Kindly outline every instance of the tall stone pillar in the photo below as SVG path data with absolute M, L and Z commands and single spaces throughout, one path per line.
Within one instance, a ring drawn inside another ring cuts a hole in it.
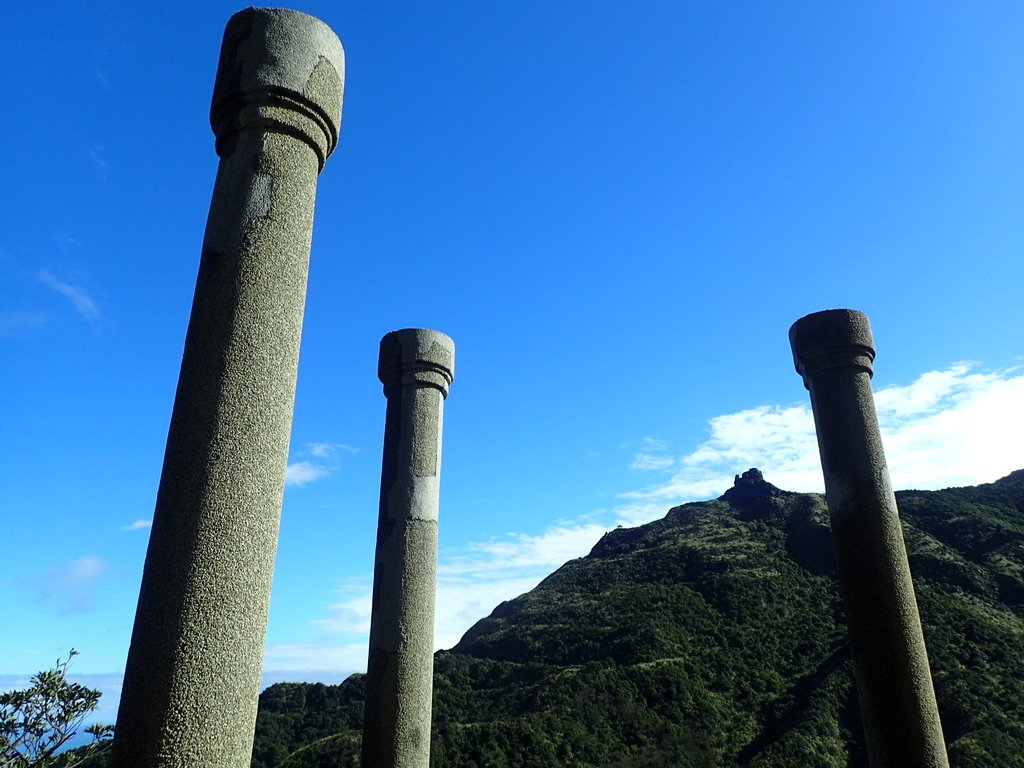
M 250 8 L 232 17 L 225 30 L 210 115 L 220 160 L 210 208 L 123 687 L 113 749 L 116 768 L 249 766 L 250 762 L 271 583 L 291 427 L 317 177 L 339 136 L 345 56 L 337 36 L 321 21 L 295 11 Z
M 408 329 L 388 333 L 381 341 L 378 371 L 387 401 L 368 662 L 366 703 L 361 765 L 371 768 L 425 768 L 429 765 L 433 671 L 433 644 L 439 487 L 443 406 L 454 372 L 454 344 L 447 335 L 426 329 Z
M 791 326 L 790 339 L 796 367 L 810 393 L 824 477 L 840 585 L 846 613 L 869 758 L 872 768 L 931 768 L 948 765 L 944 742 L 898 513 L 881 442 L 870 382 L 875 351 L 867 316 L 855 310 L 831 310 L 808 315 Z

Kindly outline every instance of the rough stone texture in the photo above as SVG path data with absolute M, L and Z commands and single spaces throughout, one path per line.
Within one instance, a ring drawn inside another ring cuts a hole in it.
M 290 10 L 250 9 L 231 17 L 225 32 L 211 116 L 221 158 L 211 204 L 119 710 L 113 760 L 117 768 L 247 766 L 250 762 L 263 648 L 293 408 L 317 176 L 338 138 L 344 75 L 344 55 L 337 37 L 319 20 Z
M 810 392 L 832 526 L 839 581 L 846 612 L 870 763 L 873 768 L 935 767 L 948 765 L 926 652 L 896 504 L 883 451 L 870 383 L 875 352 L 867 315 L 853 310 L 831 310 L 806 316 L 794 324 L 789 332 L 796 368 Z
M 378 371 L 387 401 L 367 678 L 367 692 L 361 765 L 385 768 L 425 768 L 429 765 L 433 668 L 433 640 L 436 575 L 438 510 L 443 404 L 454 373 L 454 343 L 446 335 L 426 329 L 409 329 L 388 333 L 381 341 Z

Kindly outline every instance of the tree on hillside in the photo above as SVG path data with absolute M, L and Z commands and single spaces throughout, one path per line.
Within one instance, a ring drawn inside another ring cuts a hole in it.
M 55 753 L 77 733 L 87 715 L 97 708 L 101 692 L 67 680 L 67 671 L 71 661 L 79 653 L 72 648 L 65 660 L 58 658 L 54 668 L 40 672 L 31 679 L 32 685 L 27 689 L 0 693 L 0 768 L 48 768 L 55 765 Z M 85 730 L 94 737 L 94 744 L 99 744 L 111 735 L 113 727 L 96 723 Z M 70 768 L 77 762 L 65 765 Z

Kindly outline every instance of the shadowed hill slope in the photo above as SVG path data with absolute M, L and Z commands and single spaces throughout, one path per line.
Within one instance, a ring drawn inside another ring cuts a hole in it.
M 586 557 L 568 562 L 529 593 L 504 603 L 470 629 L 455 648 L 435 655 L 433 766 L 866 766 L 848 646 L 835 581 L 827 512 L 822 495 L 782 492 L 751 470 L 718 500 L 676 506 L 660 521 L 607 533 Z M 897 494 L 952 766 L 993 767 L 1024 765 L 1024 471 L 991 484 L 940 491 L 905 491 Z M 339 686 L 285 684 L 271 687 L 261 695 L 254 768 L 357 765 L 363 679 L 355 676 Z

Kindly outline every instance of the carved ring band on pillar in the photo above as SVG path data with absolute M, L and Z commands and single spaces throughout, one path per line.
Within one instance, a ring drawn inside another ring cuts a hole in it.
M 292 135 L 310 145 L 319 159 L 320 171 L 338 143 L 345 68 L 344 51 L 337 37 L 329 27 L 313 17 L 295 11 L 250 8 L 233 16 L 226 29 L 213 94 L 210 117 L 218 155 L 230 154 L 240 131 L 256 128 Z

